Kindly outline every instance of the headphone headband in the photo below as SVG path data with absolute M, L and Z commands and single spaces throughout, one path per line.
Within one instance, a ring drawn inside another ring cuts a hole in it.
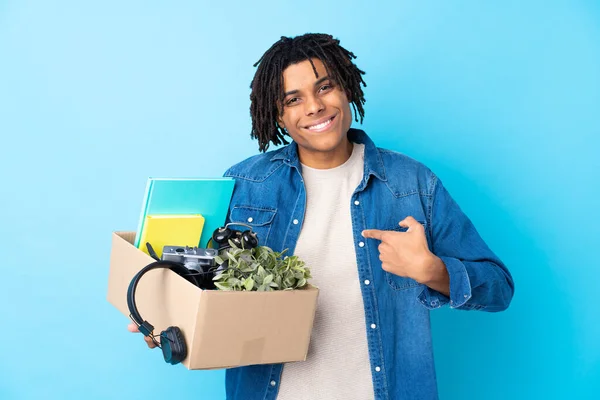
M 152 332 L 154 328 L 151 324 L 143 319 L 140 314 L 135 303 L 135 294 L 138 283 L 143 275 L 151 270 L 165 267 L 181 275 L 185 278 L 189 274 L 189 270 L 179 263 L 166 260 L 160 260 L 147 265 L 136 274 L 130 283 L 127 293 L 127 303 L 130 313 L 130 318 L 137 324 L 139 329 L 145 336 L 149 336 Z
M 224 228 L 228 228 L 230 225 L 237 226 L 244 226 L 248 228 L 249 228 L 250 231 L 253 231 L 252 226 L 244 223 L 236 222 L 230 222 L 232 223 L 227 223 Z M 221 229 L 223 229 L 222 227 Z

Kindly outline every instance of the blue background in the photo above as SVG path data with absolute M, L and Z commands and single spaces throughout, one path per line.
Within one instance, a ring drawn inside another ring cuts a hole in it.
M 438 174 L 488 242 L 512 270 L 517 290 L 509 311 L 497 314 L 442 309 L 432 313 L 436 359 L 441 399 L 596 399 L 600 390 L 600 321 L 597 303 L 600 272 L 597 254 L 600 236 L 599 219 L 600 6 L 597 1 L 390 1 L 368 6 L 363 1 L 294 2 L 168 2 L 164 1 L 38 2 L 0 0 L 0 242 L 2 246 L 0 289 L 2 348 L 0 359 L 0 399 L 136 399 L 140 398 L 223 399 L 223 371 L 190 371 L 165 364 L 159 352 L 148 350 L 140 337 L 126 331 L 128 320 L 105 301 L 112 230 L 135 230 L 147 176 L 220 176 L 228 166 L 258 152 L 257 143 L 250 140 L 249 83 L 255 71 L 252 65 L 279 36 L 316 32 L 330 32 L 358 56 L 357 65 L 367 72 L 365 129 L 380 146 L 401 151 L 427 164 Z

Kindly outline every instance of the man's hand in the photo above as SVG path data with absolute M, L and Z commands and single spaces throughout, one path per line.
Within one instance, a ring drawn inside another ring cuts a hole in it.
M 144 336 L 144 339 L 149 348 L 152 348 L 150 349 L 157 347 L 150 337 L 148 337 Z M 136 324 L 134 323 L 130 323 L 127 328 L 130 332 L 139 333 L 139 330 Z
M 382 263 L 382 269 L 399 276 L 411 278 L 418 282 L 426 285 L 447 295 L 449 294 L 449 277 L 444 263 L 429 250 L 423 226 L 410 215 L 398 224 L 409 229 L 405 232 L 387 231 L 372 229 L 362 231 L 362 237 L 380 240 L 379 251 L 379 258 Z

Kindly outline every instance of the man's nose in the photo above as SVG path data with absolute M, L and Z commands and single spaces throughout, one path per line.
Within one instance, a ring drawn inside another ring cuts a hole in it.
M 317 114 L 320 112 L 325 108 L 323 103 L 321 99 L 317 96 L 312 96 L 308 98 L 307 99 L 305 103 L 305 114 L 308 116 Z

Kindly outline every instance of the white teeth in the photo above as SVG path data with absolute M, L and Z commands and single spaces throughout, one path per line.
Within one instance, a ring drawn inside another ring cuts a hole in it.
M 311 125 L 308 129 L 312 130 L 316 130 L 321 129 L 325 127 L 329 124 L 330 124 L 332 119 L 329 119 L 329 120 L 320 124 L 312 126 Z

